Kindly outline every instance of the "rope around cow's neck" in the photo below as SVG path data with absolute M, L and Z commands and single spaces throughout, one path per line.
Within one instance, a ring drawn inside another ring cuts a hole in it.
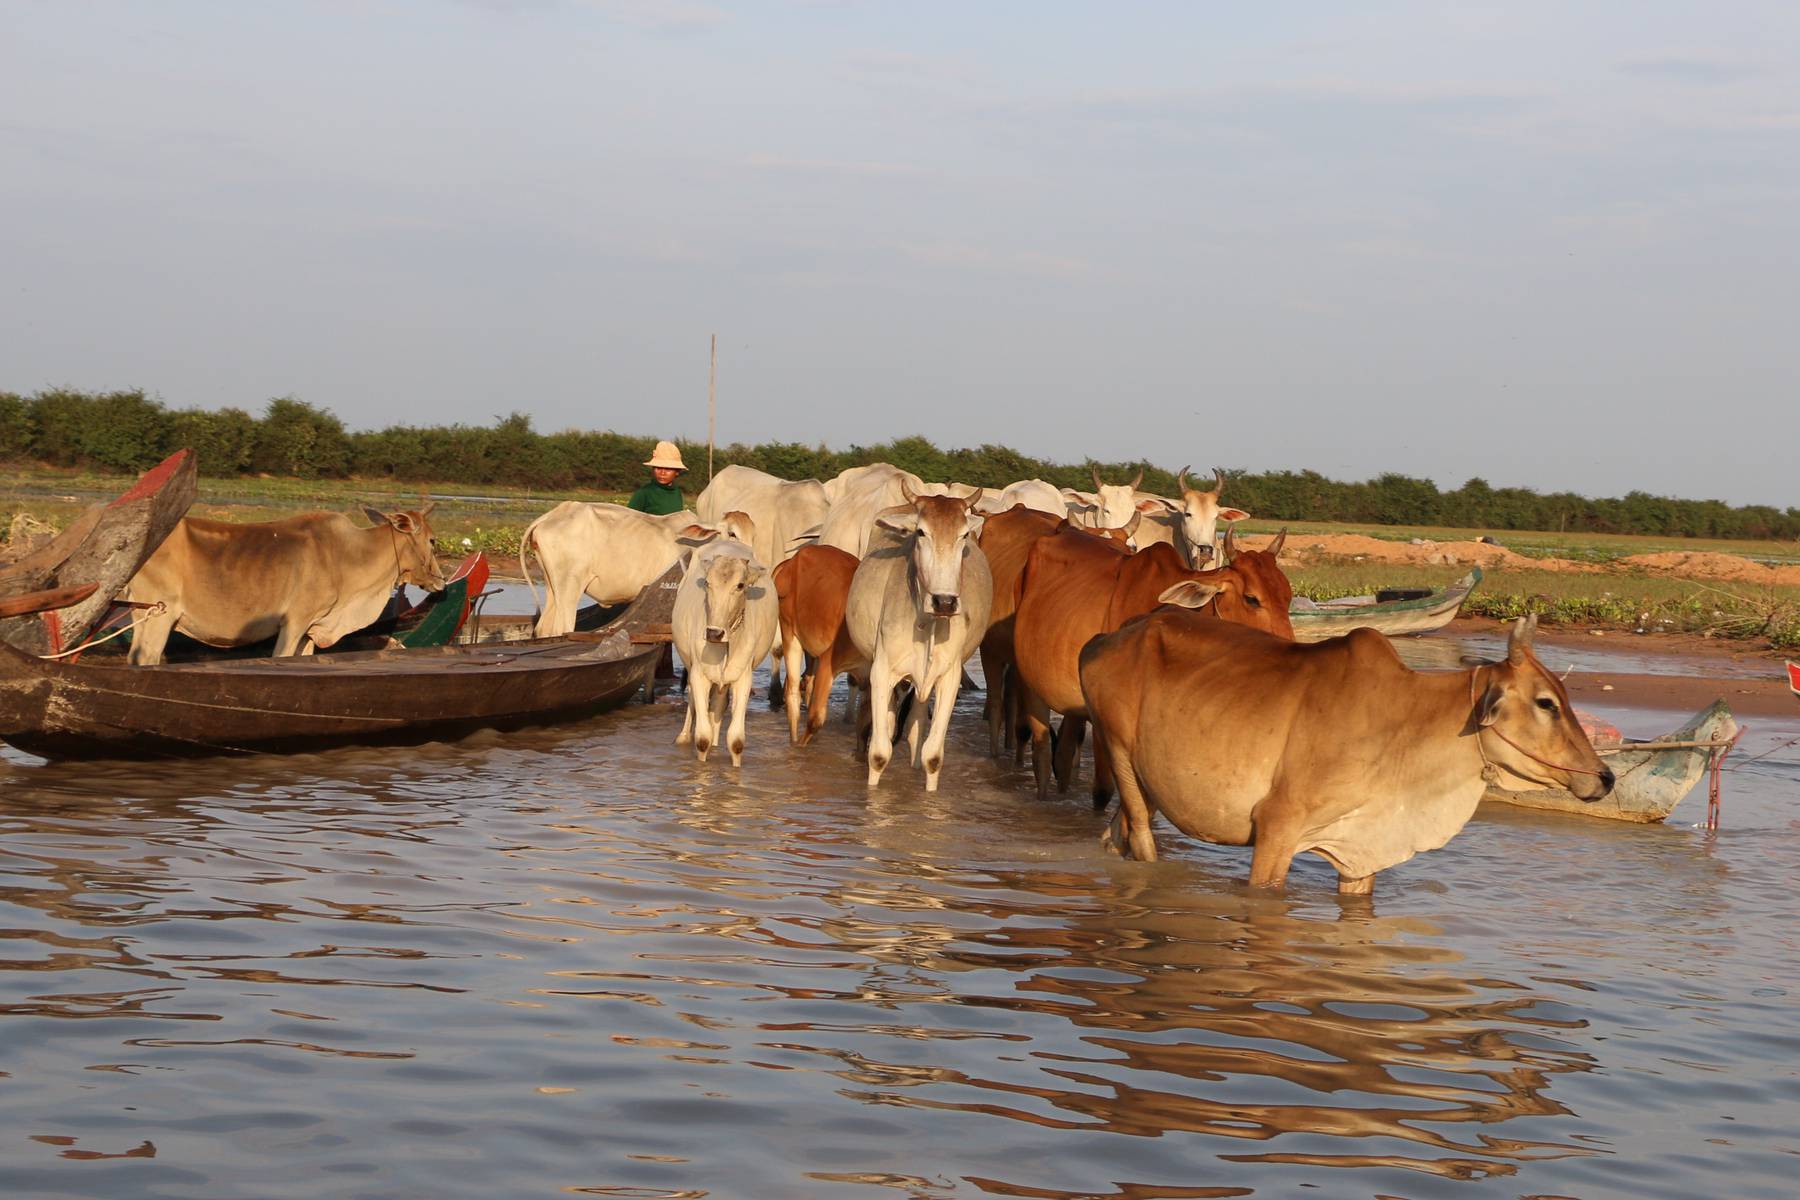
M 1501 770 L 1487 754 L 1480 740 L 1482 733 L 1491 732 L 1515 751 L 1537 763 L 1553 770 L 1601 778 L 1601 771 L 1554 763 L 1518 745 L 1496 726 L 1478 724 L 1475 739 L 1475 744 L 1484 764 L 1484 776 Z M 1471 668 L 1470 689 L 1470 702 L 1475 702 L 1478 675 L 1482 667 Z

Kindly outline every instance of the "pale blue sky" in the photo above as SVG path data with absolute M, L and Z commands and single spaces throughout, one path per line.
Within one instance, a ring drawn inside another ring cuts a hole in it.
M 292 392 L 362 427 L 531 413 L 539 425 L 705 436 L 707 335 L 720 333 L 720 439 L 867 442 L 918 432 L 948 446 L 1003 441 L 1038 456 L 1317 469 L 1347 479 L 1388 471 L 1609 495 L 1632 489 L 1798 505 L 1800 250 L 1800 6 L 1785 3 L 931 3 L 481 0 L 345 3 L 0 3 L 0 388 L 143 386 L 174 406 L 249 406 Z

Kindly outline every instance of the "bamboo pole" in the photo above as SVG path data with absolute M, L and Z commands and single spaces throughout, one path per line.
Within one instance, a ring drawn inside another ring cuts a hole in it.
M 708 483 L 713 480 L 713 464 L 716 423 L 716 353 L 717 338 L 716 333 L 711 336 L 711 361 L 709 371 L 708 417 Z

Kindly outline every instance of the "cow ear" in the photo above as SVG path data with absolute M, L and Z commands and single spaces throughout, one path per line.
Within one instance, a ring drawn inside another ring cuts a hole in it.
M 691 524 L 679 532 L 675 540 L 681 544 L 691 546 L 701 546 L 713 541 L 721 535 L 721 531 L 698 524 Z
M 411 515 L 403 511 L 388 515 L 387 519 L 400 533 L 411 534 L 416 527 Z
M 389 519 L 387 514 L 371 505 L 360 503 L 359 507 L 362 513 L 372 522 L 377 525 L 386 524 Z
M 876 518 L 875 524 L 885 529 L 899 533 L 909 533 L 915 531 L 918 527 L 918 513 L 914 512 L 885 514 Z
M 1479 726 L 1486 727 L 1494 725 L 1498 717 L 1498 709 L 1504 695 L 1502 689 L 1496 685 L 1490 685 L 1481 698 L 1476 711 L 1476 719 Z
M 1159 604 L 1170 604 L 1191 609 L 1198 609 L 1213 601 L 1221 590 L 1218 585 L 1191 580 L 1185 580 L 1166 589 L 1157 598 Z
M 1147 498 L 1138 500 L 1134 507 L 1138 514 L 1148 514 L 1171 510 L 1175 507 L 1168 501 L 1158 498 Z
M 1251 514 L 1243 510 L 1235 508 L 1220 508 L 1217 519 L 1222 521 L 1233 522 L 1249 519 Z

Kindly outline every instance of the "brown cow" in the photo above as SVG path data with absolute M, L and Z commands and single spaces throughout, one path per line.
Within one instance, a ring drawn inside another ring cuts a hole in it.
M 1293 590 L 1275 562 L 1286 535 L 1285 529 L 1266 551 L 1237 552 L 1230 532 L 1225 543 L 1228 566 L 1210 571 L 1194 571 L 1184 567 L 1174 546 L 1157 543 L 1134 555 L 1087 535 L 1061 530 L 1034 543 L 1023 575 L 1013 634 L 1015 666 L 1024 690 L 1024 706 L 1033 741 L 1033 762 L 1040 798 L 1047 794 L 1049 771 L 1049 713 L 1053 710 L 1066 716 L 1058 745 L 1058 776 L 1064 790 L 1071 779 L 1087 715 L 1078 672 L 1079 651 L 1088 640 L 1162 604 L 1209 609 L 1211 615 L 1292 639 L 1288 610 Z M 1103 743 L 1096 740 L 1095 803 L 1109 799 L 1110 775 Z
M 238 524 L 186 517 L 132 579 L 126 595 L 134 602 L 163 605 L 136 626 L 130 658 L 134 664 L 159 664 L 172 629 L 208 645 L 231 648 L 276 636 L 275 655 L 309 654 L 376 620 L 397 583 L 409 583 L 431 592 L 445 588 L 427 518 L 434 504 L 421 510 L 389 513 L 363 506 L 374 527 L 361 529 L 340 513 L 311 513 L 271 522 Z
M 1315 644 L 1296 644 L 1222 621 L 1203 621 L 1182 610 L 1162 610 L 1090 642 L 1079 655 L 1084 698 L 1110 752 L 1122 800 L 1108 839 L 1144 861 L 1157 857 L 1150 816 L 1158 810 L 1182 832 L 1215 843 L 1253 846 L 1252 886 L 1281 886 L 1294 856 L 1311 849 L 1338 870 L 1340 893 L 1368 894 L 1375 873 L 1449 841 L 1473 815 L 1490 775 L 1529 788 L 1560 787 L 1587 801 L 1602 798 L 1615 782 L 1571 712 L 1566 691 L 1530 650 L 1536 618 L 1520 618 L 1510 635 L 1507 660 L 1463 672 L 1417 673 L 1406 669 L 1386 637 L 1366 628 Z
M 825 723 L 830 692 L 837 675 L 866 665 L 850 639 L 844 616 L 850 585 L 860 561 L 852 554 L 833 546 L 814 544 L 803 547 L 773 571 L 779 601 L 780 637 L 788 681 L 785 699 L 791 741 L 798 746 L 808 743 Z M 815 662 L 807 702 L 807 722 L 803 733 L 800 726 L 801 680 L 806 655 L 814 656 Z
M 985 689 L 984 715 L 990 732 L 990 754 L 1000 754 L 1003 731 L 1009 743 L 1019 720 L 1019 692 L 1010 683 L 1013 654 L 1013 616 L 1018 603 L 1019 585 L 1030 549 L 1038 539 L 1056 531 L 1060 525 L 1080 530 L 1063 516 L 1053 515 L 1019 504 L 1004 512 L 988 517 L 977 541 L 987 558 L 994 587 L 993 605 L 980 652 Z M 1134 514 L 1121 528 L 1081 531 L 1125 546 L 1139 527 L 1140 514 Z

